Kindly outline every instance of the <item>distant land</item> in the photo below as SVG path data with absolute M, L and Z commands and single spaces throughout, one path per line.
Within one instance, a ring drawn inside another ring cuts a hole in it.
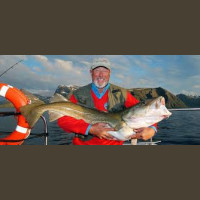
M 192 96 L 190 95 L 188 96 L 184 94 L 178 94 L 177 97 L 185 103 L 188 107 L 195 108 L 200 108 L 200 96 Z
M 128 89 L 132 95 L 138 99 L 139 101 L 143 101 L 147 99 L 155 98 L 159 96 L 163 96 L 165 98 L 166 102 L 166 107 L 170 109 L 187 108 L 200 108 L 200 96 L 194 96 L 182 94 L 175 95 L 163 88 L 159 87 L 157 88 L 134 88 Z M 79 86 L 72 85 L 66 86 L 68 85 L 59 85 L 56 90 L 55 93 L 58 93 L 62 95 L 67 98 L 71 92 L 79 88 Z M 46 103 L 48 103 L 51 97 L 45 97 L 38 94 L 33 94 L 37 97 L 41 100 L 42 100 Z M 0 101 L 0 104 L 5 103 L 5 101 Z M 21 89 L 22 91 L 23 93 L 23 89 Z
M 186 104 L 180 99 L 178 97 L 167 90 L 160 87 L 156 88 L 137 88 L 129 89 L 129 90 L 133 96 L 137 98 L 140 101 L 144 101 L 142 100 L 148 99 L 155 98 L 159 96 L 163 96 L 165 99 L 166 103 L 166 107 L 169 108 L 184 108 L 188 107 L 187 104 Z

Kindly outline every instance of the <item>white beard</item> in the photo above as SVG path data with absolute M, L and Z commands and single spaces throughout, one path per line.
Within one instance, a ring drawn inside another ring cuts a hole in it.
M 94 84 L 95 84 L 97 88 L 101 89 L 105 87 L 108 83 L 106 80 L 102 85 L 99 85 L 96 79 L 94 82 Z

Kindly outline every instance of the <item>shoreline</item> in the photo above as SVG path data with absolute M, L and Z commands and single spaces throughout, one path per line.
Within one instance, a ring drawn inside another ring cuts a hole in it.
M 200 110 L 200 108 L 175 108 L 171 109 L 167 109 L 170 111 L 196 111 Z

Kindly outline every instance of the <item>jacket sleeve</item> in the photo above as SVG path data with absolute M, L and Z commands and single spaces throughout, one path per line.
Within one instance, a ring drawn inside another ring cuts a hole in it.
M 133 96 L 131 94 L 128 90 L 127 92 L 127 98 L 125 102 L 125 107 L 128 108 L 134 106 L 140 102 Z
M 90 128 L 90 124 L 85 122 L 84 120 L 79 120 L 69 116 L 64 116 L 60 118 L 59 118 L 57 122 L 59 127 L 63 129 L 64 131 L 74 133 L 80 134 L 87 135 Z M 70 100 L 72 102 L 76 104 L 77 102 L 77 101 L 74 95 L 71 95 Z
M 127 94 L 127 98 L 125 102 L 125 107 L 128 108 L 134 106 L 140 102 L 132 95 L 131 94 L 128 90 Z M 156 133 L 157 131 L 157 123 L 154 124 L 150 126 L 150 127 L 154 129 Z M 156 128 L 153 128 L 154 127 Z

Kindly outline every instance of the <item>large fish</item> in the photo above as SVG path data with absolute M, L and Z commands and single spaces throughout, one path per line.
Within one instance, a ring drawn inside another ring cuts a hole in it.
M 165 106 L 165 101 L 164 97 L 159 97 L 153 100 L 151 100 L 147 103 L 143 105 L 144 104 L 138 104 L 135 106 L 116 113 L 110 113 L 102 112 L 75 104 L 69 101 L 61 95 L 56 94 L 52 99 L 51 103 L 47 104 L 39 102 L 21 107 L 20 111 L 24 117 L 25 117 L 31 128 L 34 126 L 40 117 L 45 111 L 49 111 L 49 118 L 50 122 L 56 120 L 61 117 L 66 115 L 73 117 L 77 119 L 82 119 L 91 124 L 93 124 L 101 122 L 106 123 L 111 127 L 112 127 L 116 130 L 108 132 L 118 140 L 122 140 L 124 141 L 130 139 L 130 136 L 134 134 L 133 129 L 135 129 L 143 127 L 147 127 L 164 119 L 169 117 L 171 114 Z

